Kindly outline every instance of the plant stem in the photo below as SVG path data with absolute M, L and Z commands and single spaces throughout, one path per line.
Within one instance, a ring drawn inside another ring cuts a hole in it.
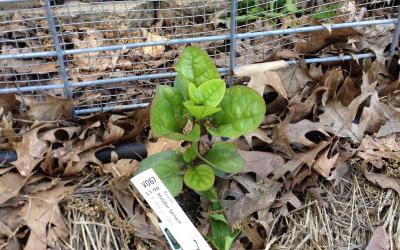
M 196 152 L 197 156 L 203 161 L 209 165 L 217 169 L 219 169 L 217 166 L 206 159 L 202 156 L 200 154 L 197 150 Z

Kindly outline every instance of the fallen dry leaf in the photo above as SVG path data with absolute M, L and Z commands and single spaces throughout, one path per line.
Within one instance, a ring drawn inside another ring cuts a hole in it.
M 252 147 L 254 146 L 253 142 L 253 138 L 255 137 L 259 139 L 263 142 L 267 143 L 271 143 L 272 141 L 273 140 L 269 137 L 268 136 L 266 130 L 264 130 L 260 128 L 259 128 L 252 132 L 245 135 L 244 136 L 245 139 L 249 146 Z
M 39 176 L 35 176 L 30 178 L 29 180 L 23 188 L 24 193 L 34 194 L 40 192 L 51 189 L 52 188 L 57 185 L 60 181 L 60 179 L 46 176 Z
M 271 152 L 248 151 L 238 150 L 238 152 L 244 161 L 244 168 L 242 172 L 247 173 L 251 172 L 256 174 L 257 178 L 262 179 L 267 179 L 268 175 L 275 172 L 279 168 L 286 162 L 283 157 L 277 154 L 269 153 Z
M 288 98 L 291 98 L 304 88 L 308 82 L 313 82 L 313 80 L 308 74 L 303 67 L 300 66 L 296 64 L 293 64 L 286 68 L 281 69 L 273 71 L 278 74 L 284 88 L 286 92 Z
M 92 52 L 89 53 L 75 54 L 74 53 L 72 62 L 82 70 L 96 72 L 96 71 L 100 72 L 104 71 L 108 69 L 114 69 L 117 65 L 120 54 L 126 53 L 125 50 L 118 50 L 116 51 Z M 81 32 L 83 34 L 83 38 L 81 39 L 77 36 L 71 37 L 76 49 L 94 48 L 102 46 L 105 40 L 103 33 L 98 30 L 92 28 L 88 28 L 84 27 Z M 97 79 L 97 76 L 95 79 L 91 79 L 93 80 Z
M 117 125 L 116 124 L 118 120 L 125 119 L 126 117 L 127 116 L 117 115 L 111 115 L 109 119 L 107 124 L 108 126 L 102 137 L 103 142 L 101 142 L 101 145 L 104 145 L 109 143 L 114 142 L 121 138 L 124 134 L 125 133 L 124 129 Z
M 262 183 L 256 183 L 250 188 L 249 193 L 246 194 L 237 201 L 229 200 L 223 200 L 222 202 L 224 209 L 225 214 L 230 224 L 240 223 L 239 222 L 245 219 L 250 215 L 255 212 L 269 208 L 273 203 L 279 190 L 280 190 L 281 184 L 270 180 L 266 180 Z M 244 184 L 242 181 L 242 185 Z
M 97 120 L 97 121 L 94 122 L 89 125 L 90 126 L 85 127 L 79 135 L 79 139 L 82 140 L 83 140 L 87 137 L 87 133 L 91 130 L 98 128 L 101 126 L 101 122 Z
M 284 49 L 280 49 L 278 50 L 273 52 L 273 53 L 271 56 L 270 61 L 282 60 L 282 59 L 286 60 L 293 59 L 300 59 L 300 56 L 298 52 L 292 50 Z
M 341 101 L 344 106 L 348 106 L 356 97 L 360 95 L 361 91 L 357 86 L 353 79 L 349 76 L 347 76 L 342 85 L 338 91 L 337 95 L 337 99 Z
M 106 173 L 107 174 L 111 173 L 114 179 L 120 179 L 126 177 L 131 177 L 139 168 L 139 162 L 135 160 L 127 159 L 121 159 L 116 162 L 108 163 L 101 166 L 102 171 Z
M 164 151 L 174 150 L 182 147 L 181 146 L 182 141 L 178 141 L 170 139 L 163 137 L 159 137 L 156 142 L 153 142 L 149 141 L 146 143 L 147 155 L 150 156 L 156 153 L 158 153 Z
M 46 98 L 47 100 L 43 102 L 39 101 L 35 98 L 30 96 L 16 96 L 17 100 L 29 107 L 28 113 L 27 113 L 31 120 L 45 121 L 51 121 L 56 120 L 61 118 L 68 119 L 73 118 L 73 113 L 74 101 L 71 99 L 66 99 L 49 94 L 46 94 Z
M 318 82 L 323 78 L 324 74 L 322 70 L 322 65 L 319 65 L 317 68 L 316 64 L 312 64 L 311 63 L 310 68 L 308 71 L 309 76 L 314 80 Z
M 378 226 L 374 231 L 372 236 L 365 250 L 389 250 L 390 248 L 390 244 L 389 237 L 385 230 L 382 226 Z
M 162 55 L 163 54 L 165 50 L 165 46 L 163 45 L 156 45 L 158 46 L 144 47 L 142 48 L 143 52 L 145 55 L 149 55 L 153 57 L 157 57 Z M 145 37 L 146 42 L 154 42 L 166 40 L 166 39 L 159 35 L 154 34 L 148 31 L 144 28 L 141 28 L 142 36 Z
M 329 157 L 329 153 L 330 149 L 328 148 L 322 152 L 322 154 L 317 157 L 314 164 L 312 166 L 313 170 L 314 170 L 322 176 L 328 179 L 333 168 L 334 167 L 339 155 L 339 153 L 337 153 L 331 157 Z
M 361 142 L 360 146 L 357 150 L 357 156 L 363 159 L 367 162 L 378 168 L 382 168 L 383 165 L 382 158 L 391 159 L 395 159 L 395 160 L 399 158 L 400 146 L 396 139 L 396 134 L 394 134 L 389 136 L 380 138 L 376 138 L 366 135 Z
M 262 237 L 260 235 L 258 231 L 257 225 L 254 225 L 254 223 L 248 222 L 245 222 L 241 223 L 242 228 L 241 229 L 241 235 L 245 236 L 251 242 L 253 249 L 261 249 L 263 248 L 265 239 Z M 236 247 L 232 246 L 232 249 L 239 249 L 238 247 L 234 248 Z
M 319 123 L 312 122 L 306 119 L 305 119 L 293 124 L 288 124 L 287 132 L 287 139 L 290 144 L 296 144 L 310 147 L 314 147 L 322 140 L 329 138 L 329 134 L 325 131 L 323 126 Z M 277 129 L 281 129 L 281 126 L 277 126 Z M 317 141 L 309 140 L 313 139 Z
M 62 183 L 60 183 L 51 189 L 36 194 L 30 197 L 29 201 L 24 206 L 21 211 L 21 216 L 26 223 L 30 230 L 29 237 L 25 247 L 26 250 L 46 250 L 48 242 L 48 235 L 53 234 L 64 240 L 68 235 L 69 231 L 65 224 L 59 208 L 58 203 L 64 196 L 69 194 L 73 191 L 73 187 L 67 187 Z
M 279 75 L 275 72 L 270 69 L 276 69 L 288 67 L 289 65 L 284 62 L 280 61 L 276 61 L 274 62 L 270 62 L 262 64 L 254 64 L 259 67 L 255 67 L 251 65 L 242 66 L 235 70 L 235 75 L 242 77 L 246 76 L 250 77 L 250 81 L 247 86 L 255 90 L 263 97 L 266 86 L 270 86 L 283 98 L 287 99 L 287 94 Z
M 24 186 L 27 180 L 27 178 L 22 176 L 17 173 L 8 172 L 8 173 L 3 174 L 0 178 L 0 204 L 2 204 L 11 198 L 15 197 L 19 193 L 20 189 Z
M 75 137 L 80 133 L 82 129 L 79 125 L 75 127 L 64 127 L 54 128 L 49 130 L 41 131 L 38 134 L 38 138 L 43 141 L 48 141 L 52 143 L 62 143 L 66 141 L 70 140 Z
M 0 99 L 0 107 L 2 107 L 5 112 L 13 111 L 17 109 L 17 103 L 18 103 L 14 94 L 2 94 L 1 98 Z
M 374 53 L 376 57 L 376 61 L 381 62 L 385 62 L 386 58 L 384 51 L 387 47 L 392 41 L 393 36 L 390 30 L 394 29 L 394 25 L 372 25 L 374 26 L 360 27 L 356 27 L 354 28 L 362 34 L 361 39 L 361 44 L 360 49 L 365 49 L 363 48 L 371 49 Z
M 342 28 L 344 29 L 326 30 L 318 32 L 311 32 L 311 38 L 307 39 L 307 41 L 298 43 L 295 46 L 297 51 L 302 54 L 312 54 L 316 53 L 322 49 L 330 44 L 337 42 L 347 42 L 347 37 L 358 36 L 361 34 L 352 28 Z
M 301 168 L 304 164 L 311 168 L 319 152 L 321 151 L 328 146 L 331 142 L 329 141 L 322 141 L 318 146 L 307 152 L 303 153 L 297 154 L 290 160 L 283 165 L 274 172 L 273 179 L 277 180 L 283 177 L 286 173 L 290 173 L 290 176 L 293 177 L 297 175 L 301 169 Z
M 38 136 L 38 132 L 42 129 L 47 127 L 50 125 L 42 125 L 30 130 L 23 135 L 21 142 L 15 142 L 14 147 L 17 154 L 17 160 L 11 163 L 12 165 L 16 167 L 19 172 L 22 176 L 29 176 L 33 169 L 42 161 L 44 156 L 48 151 L 50 146 L 48 142 L 40 140 Z
M 277 70 L 280 69 L 284 69 L 290 66 L 289 62 L 282 60 L 277 61 L 267 62 L 255 64 L 249 64 L 238 67 L 234 70 L 234 73 L 238 76 L 251 76 L 257 74 L 261 73 L 260 72 Z
M 325 73 L 323 86 L 325 86 L 327 90 L 323 95 L 322 98 L 322 103 L 325 107 L 328 98 L 333 97 L 335 98 L 336 96 L 337 89 L 339 86 L 343 81 L 343 76 L 342 72 L 340 68 L 335 68 Z
M 96 156 L 96 152 L 100 151 L 102 149 L 107 147 L 108 146 L 104 146 L 102 147 L 98 147 L 83 151 L 76 151 L 72 154 L 68 155 L 68 158 L 62 159 L 67 162 L 67 164 L 63 173 L 64 176 L 71 176 L 81 172 L 83 168 L 90 164 L 96 165 L 101 167 L 103 164 Z
M 399 133 L 400 131 L 400 120 L 394 120 L 396 121 L 390 120 L 389 120 L 380 128 L 376 135 L 378 137 L 382 137 L 396 133 Z
M 378 132 L 376 134 L 377 137 L 382 137 L 396 133 L 400 131 L 400 111 L 388 105 L 381 102 L 378 102 L 379 106 L 375 109 L 375 115 L 377 115 L 381 118 L 375 118 L 374 120 L 380 122 L 378 121 L 382 121 L 380 123 L 384 122 L 383 126 L 380 127 Z
M 251 79 L 248 85 L 248 87 L 249 87 L 255 90 L 261 95 L 263 95 L 266 86 L 270 86 L 282 97 L 286 99 L 287 99 L 287 96 L 285 88 L 284 88 L 279 76 L 276 72 L 270 71 L 266 71 L 251 75 L 250 74 Z
M 332 100 L 327 102 L 326 106 L 324 108 L 324 113 L 319 116 L 321 124 L 325 126 L 325 130 L 337 136 L 342 137 L 346 137 L 350 138 L 353 142 L 358 143 L 361 141 L 368 126 L 369 116 L 364 115 L 363 119 L 361 119 L 359 123 L 355 123 L 354 120 L 356 116 L 359 105 L 373 93 L 365 95 L 361 95 L 354 100 L 352 102 L 348 107 L 343 106 L 341 102 Z
M 135 215 L 133 210 L 135 202 L 135 198 L 129 190 L 130 180 L 129 178 L 122 178 L 114 183 L 110 186 L 111 190 L 118 201 L 119 203 L 125 211 L 128 216 L 128 219 L 133 219 Z
M 296 209 L 300 208 L 302 205 L 302 203 L 296 195 L 291 191 L 287 192 L 283 195 L 283 196 L 279 198 L 276 205 L 278 206 L 282 206 L 287 204 L 288 203 L 289 203 Z
M 0 237 L 2 241 L 4 236 L 7 240 L 7 244 L 2 246 L 4 250 L 8 250 L 21 249 L 16 233 L 18 229 L 24 225 L 24 224 L 19 214 L 21 206 L 3 206 L 0 210 Z M 1 242 L 4 243 L 4 241 Z
M 394 190 L 400 195 L 400 184 L 399 180 L 393 177 L 388 176 L 383 174 L 374 173 L 366 171 L 365 170 L 364 174 L 367 179 L 376 185 L 377 185 L 383 188 L 390 188 Z
M 398 86 L 396 81 L 394 81 L 391 75 L 388 71 L 387 68 L 384 63 L 375 60 L 368 69 L 368 70 L 363 76 L 363 81 L 367 81 L 370 85 L 371 84 L 376 82 L 376 91 L 378 92 L 379 96 L 385 96 L 391 93 Z
M 8 59 L 0 61 L 0 65 L 5 71 L 9 71 L 9 73 L 30 74 L 46 74 L 58 72 L 58 63 L 45 60 L 37 59 L 32 59 L 28 61 L 20 59 Z M 10 54 L 14 55 L 33 52 L 31 50 L 27 50 L 23 48 L 15 48 L 11 46 L 3 45 L 1 50 L 3 54 Z M 25 27 L 22 27 L 21 30 L 26 29 Z
M 323 93 L 327 90 L 325 87 L 321 86 L 316 88 L 315 88 L 309 96 L 304 96 L 304 93 L 301 93 L 297 94 L 290 99 L 288 106 L 289 111 L 287 120 L 288 119 L 291 123 L 293 123 L 297 122 L 314 112 L 315 114 L 315 110 L 317 106 L 321 100 Z
M 283 153 L 290 158 L 292 158 L 295 154 L 290 144 L 288 136 L 289 124 L 289 120 L 285 120 L 273 127 L 272 136 L 272 140 L 271 147 L 278 151 L 282 152 Z
M 366 131 L 368 133 L 374 133 L 379 131 L 383 124 L 385 124 L 387 119 L 386 118 L 384 114 L 383 108 L 383 104 L 380 101 L 377 92 L 375 92 L 371 95 L 370 99 L 369 103 L 370 103 L 368 107 L 365 107 L 361 117 L 362 121 L 365 117 L 368 121 Z M 389 117 L 389 119 L 391 118 L 393 117 Z

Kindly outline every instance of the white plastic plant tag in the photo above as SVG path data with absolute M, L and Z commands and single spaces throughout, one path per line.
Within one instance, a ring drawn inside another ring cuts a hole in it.
M 168 228 L 164 223 L 160 222 L 159 225 L 170 246 L 172 250 L 182 250 L 182 249 L 179 244 L 176 240 L 172 235 Z
M 202 236 L 186 215 L 174 198 L 161 181 L 153 169 L 149 169 L 141 173 L 131 179 L 132 182 L 141 194 L 146 200 L 150 206 L 160 219 L 163 227 L 169 229 L 165 232 L 169 232 L 177 242 L 183 250 L 211 250 L 210 247 Z

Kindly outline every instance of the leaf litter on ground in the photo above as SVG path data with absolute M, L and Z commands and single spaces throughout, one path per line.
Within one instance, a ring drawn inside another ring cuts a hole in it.
M 266 62 L 238 67 L 234 73 L 268 102 L 266 118 L 260 128 L 244 137 L 229 141 L 237 144 L 245 163 L 243 174 L 221 181 L 219 192 L 222 196 L 224 212 L 230 222 L 243 231 L 234 246 L 248 249 L 255 248 L 291 246 L 296 243 L 313 246 L 312 235 L 302 233 L 289 221 L 302 212 L 313 213 L 315 208 L 329 217 L 326 209 L 335 193 L 328 197 L 324 184 L 334 182 L 333 189 L 348 185 L 349 174 L 356 172 L 356 178 L 365 177 L 365 191 L 371 184 L 399 192 L 399 135 L 400 129 L 399 102 L 395 100 L 399 87 L 398 76 L 387 70 L 384 50 L 390 40 L 388 34 L 380 28 L 349 28 L 341 30 L 330 30 L 314 33 L 308 41 L 300 39 L 294 49 L 277 50 Z M 95 152 L 123 141 L 139 141 L 146 144 L 149 155 L 179 148 L 182 143 L 162 138 L 156 140 L 147 134 L 149 112 L 145 109 L 129 113 L 101 114 L 76 121 L 71 118 L 74 102 L 47 93 L 41 101 L 32 97 L 7 95 L 1 102 L 0 149 L 15 149 L 18 159 L 10 164 L 14 167 L 0 173 L 0 188 L 3 192 L 0 198 L 1 218 L 0 242 L 28 249 L 42 249 L 66 245 L 77 247 L 87 244 L 80 238 L 85 237 L 94 244 L 108 248 L 113 244 L 126 246 L 135 243 L 137 248 L 165 247 L 166 243 L 157 227 L 157 219 L 129 184 L 129 178 L 137 169 L 137 161 L 112 156 L 112 162 L 104 163 L 97 159 Z M 169 48 L 154 45 L 141 51 L 119 51 L 114 53 L 96 52 L 84 55 L 76 55 L 73 62 L 93 73 L 117 68 L 122 63 L 127 67 L 133 66 L 122 61 L 121 55 L 131 54 L 159 59 Z M 304 65 L 300 58 L 312 54 L 366 51 L 367 46 L 376 53 L 377 60 L 370 62 L 366 60 L 354 63 L 318 64 Z M 387 249 L 387 234 L 395 235 L 399 231 L 384 231 L 388 224 L 379 223 L 380 227 L 364 226 L 370 230 L 369 241 L 364 237 L 360 247 Z M 83 28 L 84 37 L 73 36 L 72 41 L 75 48 L 91 48 L 104 45 L 104 34 L 93 28 Z M 143 29 L 139 31 L 146 41 L 167 40 L 152 29 Z M 16 106 L 19 101 L 29 108 L 25 113 L 18 114 Z M 344 240 L 328 238 L 328 247 L 342 244 Z M 326 226 L 317 221 L 307 225 L 312 230 L 320 226 L 327 230 Z M 202 141 L 201 147 L 210 147 L 218 138 Z M 109 240 L 99 239 L 97 232 L 114 236 Z M 42 69 L 27 69 L 16 63 L 18 70 L 42 72 Z M 284 242 L 291 228 L 295 237 Z M 195 215 L 191 219 L 207 223 L 201 216 Z M 311 217 L 298 223 L 311 223 Z M 362 190 L 353 183 L 354 192 Z M 287 63 L 295 58 L 300 63 Z M 379 37 L 379 42 L 374 41 L 375 36 Z M 8 215 L 14 222 L 7 220 Z M 244 41 L 240 46 L 247 46 Z M 94 204 L 95 209 L 88 208 Z

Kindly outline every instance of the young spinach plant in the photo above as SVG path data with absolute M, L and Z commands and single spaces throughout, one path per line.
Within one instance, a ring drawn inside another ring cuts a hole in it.
M 153 136 L 158 137 L 165 137 L 175 140 L 190 142 L 191 146 L 181 150 L 161 152 L 150 156 L 140 163 L 140 172 L 152 168 L 175 197 L 182 191 L 184 184 L 210 200 L 214 211 L 210 216 L 213 234 L 209 238 L 217 249 L 228 249 L 237 235 L 238 231 L 231 232 L 229 225 L 221 211 L 222 207 L 218 200 L 214 186 L 216 176 L 225 177 L 242 171 L 244 162 L 238 153 L 234 144 L 222 141 L 214 144 L 208 152 L 199 153 L 199 141 L 202 134 L 208 133 L 214 136 L 221 137 L 236 138 L 257 129 L 263 120 L 266 108 L 263 98 L 255 91 L 245 86 L 235 86 L 227 88 L 216 67 L 206 52 L 197 47 L 186 47 L 182 53 L 175 67 L 177 74 L 174 87 L 162 85 L 158 86 L 151 108 L 150 117 L 150 123 Z

